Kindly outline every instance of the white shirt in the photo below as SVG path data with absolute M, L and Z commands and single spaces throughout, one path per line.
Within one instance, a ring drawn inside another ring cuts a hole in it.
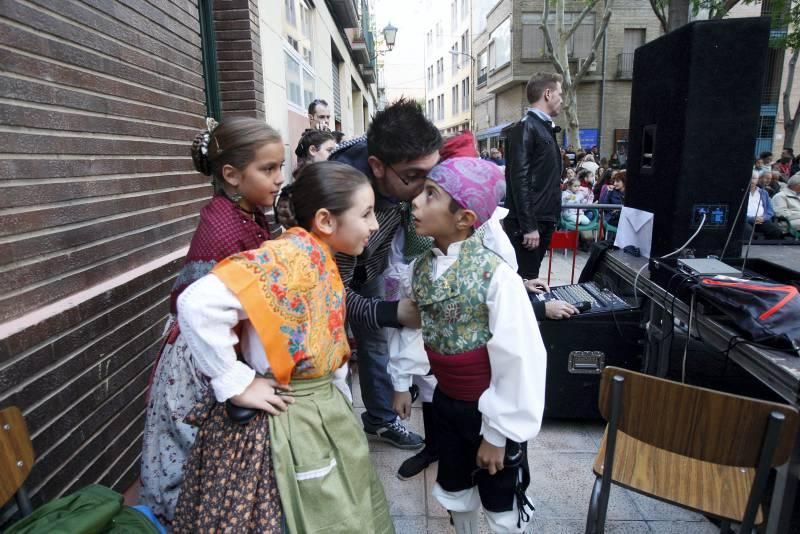
M 551 116 L 539 108 L 531 107 L 527 110 L 535 114 L 540 118 L 546 122 L 553 122 Z
M 270 368 L 264 347 L 239 300 L 215 274 L 208 274 L 187 287 L 178 298 L 177 306 L 180 329 L 191 350 L 192 356 L 199 370 L 208 377 L 216 398 L 220 402 L 242 393 L 253 380 L 256 374 L 266 374 Z M 347 367 L 343 366 L 334 373 L 334 383 L 352 402 L 352 396 L 346 384 Z M 241 351 L 247 363 L 238 360 L 234 347 L 240 342 Z M 233 329 L 242 321 L 242 338 L 238 338 Z
M 748 198 L 747 217 L 756 217 L 763 216 L 764 212 L 764 207 L 762 203 L 762 199 L 759 188 L 756 188 L 755 191 L 750 192 Z
M 504 446 L 506 438 L 519 442 L 527 441 L 538 434 L 542 421 L 546 375 L 546 351 L 531 304 L 521 278 L 508 264 L 501 263 L 493 275 L 488 289 L 486 303 L 489 313 L 489 326 L 492 336 L 487 344 L 491 369 L 490 387 L 480 396 L 478 408 L 482 415 L 481 433 L 486 440 L 496 446 Z M 431 368 L 424 348 L 421 330 L 417 330 L 413 339 L 405 338 L 406 344 L 396 353 L 391 355 L 388 370 L 396 391 L 407 391 L 413 375 L 426 375 Z M 435 260 L 433 274 L 435 280 L 444 274 L 456 261 L 463 242 L 450 244 L 446 255 L 434 247 Z M 405 296 L 411 296 L 410 268 L 409 275 L 402 283 L 402 290 Z

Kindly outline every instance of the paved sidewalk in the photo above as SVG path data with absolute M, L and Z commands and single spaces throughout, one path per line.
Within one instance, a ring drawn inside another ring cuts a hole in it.
M 528 493 L 536 508 L 533 532 L 540 534 L 579 534 L 584 532 L 586 514 L 594 477 L 591 468 L 604 427 L 601 423 L 546 420 L 538 437 L 528 444 L 532 481 Z M 413 480 L 401 481 L 396 476 L 396 470 L 412 453 L 396 449 L 383 442 L 370 441 L 371 455 L 384 485 L 398 534 L 453 533 L 446 512 L 430 494 L 436 475 L 435 464 Z M 717 528 L 701 516 L 619 488 L 613 487 L 608 513 L 607 532 L 611 534 L 655 533 L 662 534 L 696 534 L 719 532 Z M 552 285 L 569 284 L 572 258 L 571 251 L 566 258 L 559 252 L 554 255 Z M 418 402 L 412 410 L 409 427 L 422 434 L 421 408 Z M 364 410 L 356 377 L 354 377 L 354 407 L 359 414 Z M 576 280 L 588 255 L 579 253 Z M 490 532 L 482 518 L 482 532 Z M 546 279 L 546 263 L 543 274 Z

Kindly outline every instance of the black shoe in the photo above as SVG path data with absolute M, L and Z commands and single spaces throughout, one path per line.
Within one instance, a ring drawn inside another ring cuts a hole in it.
M 422 437 L 415 433 L 410 431 L 401 423 L 399 417 L 393 421 L 382 426 L 374 428 L 365 427 L 364 430 L 367 435 L 388 443 L 400 449 L 415 450 L 423 447 L 424 441 Z
M 438 460 L 438 455 L 434 454 L 426 447 L 418 453 L 403 462 L 397 472 L 397 477 L 401 480 L 407 480 L 414 477 L 423 471 L 430 465 Z

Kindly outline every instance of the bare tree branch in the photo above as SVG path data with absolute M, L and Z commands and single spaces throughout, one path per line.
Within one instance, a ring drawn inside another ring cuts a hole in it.
M 548 57 L 553 64 L 557 72 L 563 76 L 566 74 L 565 67 L 560 61 L 555 52 L 555 47 L 548 27 L 550 7 L 550 0 L 544 0 L 542 23 L 541 26 L 544 34 Z
M 574 77 L 574 83 L 577 84 L 583 79 L 591 64 L 595 60 L 597 50 L 609 24 L 610 19 L 612 15 L 612 8 L 613 0 L 608 0 L 603 18 L 599 29 L 595 36 L 594 40 L 591 47 L 591 52 L 584 62 L 581 68 Z
M 663 33 L 668 33 L 668 24 L 665 11 L 664 12 L 663 5 L 659 5 L 659 0 L 650 0 L 651 7 L 659 20 Z
M 590 0 L 585 7 L 574 22 L 565 35 L 565 39 L 571 38 L 583 20 L 591 10 L 593 10 L 599 0 Z
M 784 140 L 784 147 L 792 147 L 798 127 L 798 120 L 800 120 L 800 100 L 798 100 L 797 106 L 793 116 L 791 110 L 790 98 L 793 86 L 795 75 L 795 71 L 800 53 L 800 48 L 794 49 L 789 63 L 789 67 L 787 75 L 787 83 L 783 95 Z

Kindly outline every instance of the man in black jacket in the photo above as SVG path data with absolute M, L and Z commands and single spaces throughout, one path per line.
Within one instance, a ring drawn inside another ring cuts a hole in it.
M 538 278 L 540 265 L 560 216 L 561 204 L 560 179 L 562 171 L 562 158 L 556 138 L 552 119 L 560 112 L 562 105 L 561 75 L 554 73 L 536 73 L 530 79 L 526 86 L 527 99 L 531 106 L 523 119 L 512 126 L 508 131 L 506 157 L 506 172 L 507 190 L 506 203 L 509 213 L 504 222 L 504 227 L 515 249 L 519 267 L 518 272 L 525 279 Z

